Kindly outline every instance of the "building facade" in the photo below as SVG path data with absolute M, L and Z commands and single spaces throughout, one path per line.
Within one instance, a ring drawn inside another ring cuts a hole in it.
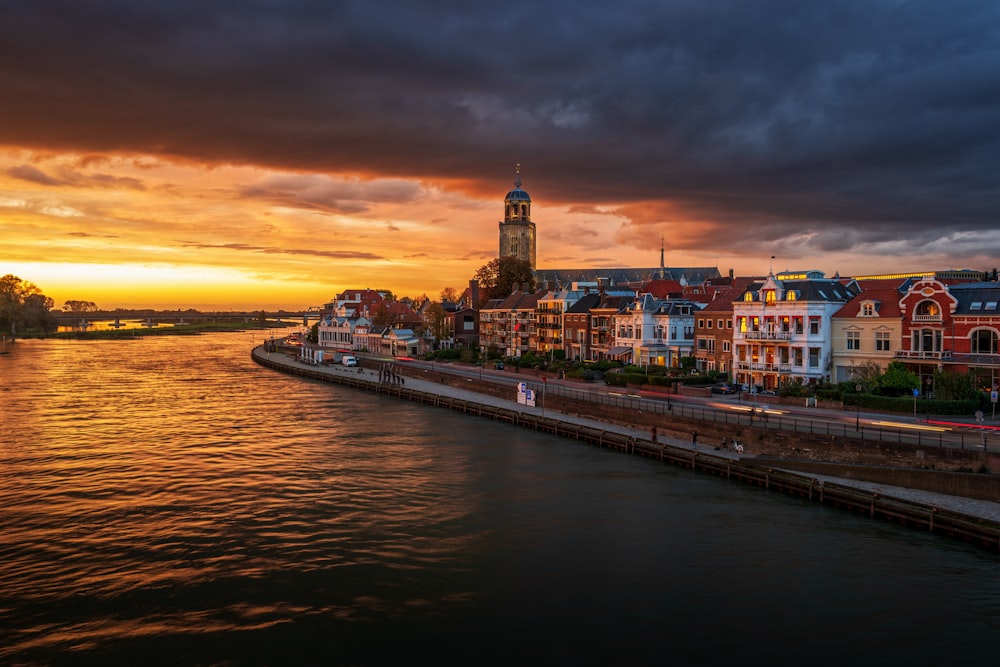
M 832 363 L 832 349 L 831 332 L 832 318 L 858 291 L 855 282 L 827 279 L 818 270 L 795 273 L 769 274 L 765 281 L 752 283 L 733 303 L 733 362 L 735 378 L 738 383 L 775 390 L 784 383 L 814 383 L 831 379 Z

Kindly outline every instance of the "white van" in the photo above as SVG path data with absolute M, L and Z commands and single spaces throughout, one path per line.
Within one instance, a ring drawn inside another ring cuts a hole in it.
M 357 366 L 357 360 L 355 356 L 349 355 L 344 355 L 341 360 L 342 365 L 347 366 Z

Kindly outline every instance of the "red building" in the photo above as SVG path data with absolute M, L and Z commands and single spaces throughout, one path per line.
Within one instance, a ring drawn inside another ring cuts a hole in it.
M 914 281 L 910 288 L 899 301 L 902 314 L 902 346 L 895 356 L 920 377 L 923 391 L 933 391 L 933 375 L 935 371 L 944 370 L 973 375 L 981 389 L 990 390 L 1000 384 L 1000 309 L 1000 282 L 973 282 L 959 283 L 932 277 L 925 277 Z

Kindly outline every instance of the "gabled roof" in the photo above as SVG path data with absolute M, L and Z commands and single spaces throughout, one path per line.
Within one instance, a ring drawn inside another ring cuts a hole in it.
M 638 291 L 652 294 L 658 298 L 663 299 L 682 296 L 685 289 L 678 280 L 655 279 L 645 282 L 640 287 Z
M 739 298 L 746 290 L 748 286 L 761 279 L 758 277 L 735 277 L 732 281 L 732 285 L 719 291 L 715 292 L 714 297 L 700 312 L 732 313 L 733 309 L 733 302 Z
M 898 318 L 902 315 L 898 300 L 906 291 L 910 283 L 910 278 L 902 279 L 889 279 L 865 280 L 857 283 L 863 290 L 850 300 L 832 316 L 840 318 L 849 318 L 858 317 L 864 303 L 875 302 L 877 317 L 886 318 Z
M 742 301 L 741 296 L 749 291 L 755 293 L 755 302 L 757 298 L 756 293 L 769 283 L 780 285 L 786 294 L 790 291 L 796 292 L 796 301 L 846 302 L 852 298 L 857 291 L 850 286 L 856 284 L 852 281 L 850 285 L 846 285 L 838 279 L 804 279 L 782 280 L 769 276 L 766 280 L 753 282 L 745 289 L 735 296 L 734 301 Z
M 588 313 L 590 309 L 596 306 L 600 303 L 602 296 L 598 293 L 595 292 L 584 295 L 565 311 L 564 314 L 577 313 Z

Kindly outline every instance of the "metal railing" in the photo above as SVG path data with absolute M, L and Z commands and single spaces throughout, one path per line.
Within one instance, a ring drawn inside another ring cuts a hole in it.
M 621 393 L 613 391 L 603 392 L 580 390 L 555 384 L 549 385 L 531 381 L 526 384 L 539 396 L 557 396 L 625 410 L 662 415 L 666 417 L 674 416 L 733 426 L 733 428 L 752 427 L 778 431 L 789 431 L 834 437 L 853 438 L 869 441 L 912 445 L 920 447 L 934 447 L 1000 453 L 1000 431 L 983 431 L 974 434 L 949 431 L 930 431 L 917 428 L 896 428 L 862 423 L 858 420 L 836 421 L 821 421 L 803 416 L 770 414 L 766 412 L 768 405 L 760 404 L 752 406 L 761 409 L 760 416 L 751 416 L 750 411 L 736 411 L 704 406 L 699 406 L 667 400 L 644 398 L 623 388 Z M 885 415 L 886 422 L 894 418 L 890 415 Z M 853 417 L 853 412 L 844 415 Z M 777 410 L 782 406 L 772 406 Z

